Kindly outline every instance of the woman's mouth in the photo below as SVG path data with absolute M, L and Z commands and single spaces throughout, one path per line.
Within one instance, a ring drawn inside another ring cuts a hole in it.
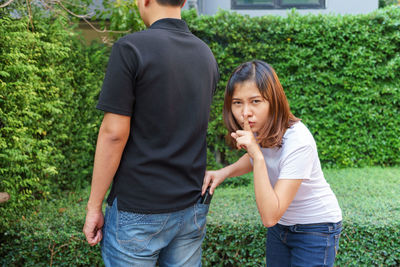
M 256 123 L 254 122 L 249 122 L 249 125 L 252 129 L 254 127 Z M 242 124 L 242 128 L 244 128 L 244 124 Z

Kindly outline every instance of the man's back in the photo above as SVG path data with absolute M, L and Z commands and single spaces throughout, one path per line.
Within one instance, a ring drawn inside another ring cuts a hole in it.
M 190 33 L 185 22 L 178 19 L 164 19 L 154 22 L 148 30 L 125 36 L 114 45 L 99 102 L 98 108 L 107 112 L 131 116 L 131 131 L 107 202 L 111 205 L 117 195 L 119 210 L 143 213 L 157 213 L 170 212 L 183 209 L 193 204 L 199 198 L 206 165 L 206 132 L 212 95 L 218 80 L 217 64 L 208 46 Z
M 97 108 L 105 112 L 98 136 L 93 171 L 92 185 L 87 207 L 87 213 L 83 230 L 89 244 L 94 245 L 102 241 L 102 254 L 105 266 L 156 266 L 157 261 L 160 266 L 201 266 L 201 245 L 205 235 L 206 218 L 210 203 L 203 203 L 200 198 L 206 164 L 206 132 L 212 95 L 219 77 L 216 62 L 209 48 L 200 40 L 190 33 L 185 22 L 181 20 L 181 8 L 186 0 L 137 0 L 140 15 L 148 30 L 125 36 L 115 43 L 112 50 Z M 105 217 L 102 211 L 102 201 L 112 181 L 113 185 L 108 200 Z

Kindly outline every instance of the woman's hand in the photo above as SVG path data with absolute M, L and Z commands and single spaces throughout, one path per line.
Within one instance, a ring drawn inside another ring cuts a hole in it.
M 247 116 L 245 116 L 244 119 L 244 130 L 239 130 L 235 132 L 231 133 L 231 135 L 236 141 L 237 148 L 240 149 L 242 148 L 246 150 L 251 158 L 254 160 L 258 157 L 263 158 L 263 156 L 259 146 L 256 140 L 249 124 Z
M 227 177 L 224 170 L 222 169 L 218 170 L 212 171 L 206 171 L 205 176 L 203 182 L 202 191 L 202 195 L 204 194 L 208 186 L 210 186 L 210 194 L 213 195 L 214 191 L 215 188 L 224 181 Z

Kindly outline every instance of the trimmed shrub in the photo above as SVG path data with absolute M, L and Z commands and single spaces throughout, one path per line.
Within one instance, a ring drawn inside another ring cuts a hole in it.
M 337 196 L 343 212 L 344 224 L 336 266 L 399 266 L 400 262 L 400 219 L 399 206 L 400 190 L 398 186 L 399 168 L 367 168 L 363 169 L 328 170 L 324 172 Z M 85 213 L 85 206 L 89 193 L 89 189 L 81 191 L 65 193 L 58 199 L 44 201 L 35 210 L 16 221 L 15 227 L 0 235 L 0 266 L 102 266 L 99 247 L 90 247 L 85 241 L 82 231 Z M 254 199 L 253 183 L 246 187 L 228 188 L 218 188 L 213 198 L 208 217 L 207 235 L 203 245 L 203 266 L 265 266 L 265 240 L 266 228 L 262 226 Z M 248 175 L 246 179 L 253 180 Z
M 0 19 L 0 176 L 0 191 L 7 191 L 11 196 L 10 201 L 0 207 L 1 218 L 8 218 L 3 214 L 23 212 L 34 206 L 37 199 L 46 198 L 53 192 L 59 192 L 60 190 L 78 188 L 87 185 L 91 172 L 95 141 L 101 113 L 94 108 L 101 85 L 101 79 L 106 63 L 105 50 L 102 46 L 85 48 L 81 43 L 69 24 L 61 17 L 56 19 L 42 18 L 35 20 L 34 31 L 27 29 L 28 19 L 15 20 L 6 17 Z M 0 233 L 7 222 L 3 219 L 0 222 Z
M 261 59 L 271 64 L 279 76 L 295 116 L 301 118 L 313 134 L 318 146 L 322 163 L 327 167 L 347 167 L 352 166 L 395 165 L 400 163 L 400 79 L 400 8 L 393 7 L 379 10 L 370 14 L 337 16 L 329 15 L 311 15 L 303 16 L 293 11 L 287 17 L 269 16 L 251 18 L 247 16 L 221 11 L 214 16 L 198 16 L 193 12 L 184 13 L 192 32 L 206 42 L 212 50 L 218 61 L 221 78 L 214 101 L 208 133 L 209 155 L 215 154 L 213 158 L 209 158 L 209 165 L 213 167 L 219 163 L 233 162 L 238 156 L 237 151 L 233 151 L 225 145 L 224 137 L 227 133 L 222 122 L 223 91 L 230 74 L 236 66 L 243 62 L 255 59 Z
M 15 226 L 0 234 L 0 266 L 102 266 L 102 261 L 98 247 L 90 247 L 86 242 L 82 231 L 85 215 L 85 207 L 87 200 L 90 191 L 79 191 L 80 194 L 69 192 L 62 193 L 58 199 L 44 201 L 32 211 L 16 218 L 13 216 Z
M 379 0 L 379 8 L 381 8 L 392 5 L 397 5 L 399 4 L 398 0 Z

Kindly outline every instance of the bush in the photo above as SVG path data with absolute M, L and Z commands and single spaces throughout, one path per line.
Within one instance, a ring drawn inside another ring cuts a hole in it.
M 398 184 L 400 168 L 367 168 L 363 169 L 328 170 L 325 174 L 337 196 L 344 215 L 344 227 L 340 241 L 340 248 L 336 263 L 337 266 L 400 266 L 400 256 L 398 252 L 400 248 L 400 215 L 399 211 L 400 191 Z M 72 193 L 65 193 L 58 199 L 43 201 L 37 209 L 23 217 L 19 217 L 13 229 L 8 229 L 0 238 L 0 266 L 46 266 L 50 265 L 65 266 L 97 266 L 102 265 L 99 247 L 91 247 L 86 244 L 81 230 L 84 222 L 85 206 L 89 193 L 89 189 Z M 203 245 L 203 266 L 264 266 L 265 258 L 265 238 L 266 230 L 261 223 L 254 199 L 253 184 L 246 187 L 228 188 L 218 188 L 212 201 L 208 218 L 207 235 Z
M 221 78 L 214 101 L 208 133 L 209 155 L 215 154 L 208 165 L 214 167 L 220 163 L 233 162 L 238 156 L 237 151 L 230 150 L 225 144 L 224 138 L 226 131 L 222 121 L 223 91 L 230 74 L 239 63 L 255 59 L 261 59 L 271 64 L 275 69 L 282 83 L 294 114 L 303 120 L 313 134 L 318 146 L 322 163 L 328 167 L 348 167 L 352 166 L 395 165 L 400 163 L 400 101 L 400 8 L 392 7 L 364 15 L 347 15 L 343 16 L 323 15 L 312 15 L 302 16 L 295 12 L 288 13 L 288 17 L 267 16 L 251 18 L 247 16 L 221 11 L 214 16 L 198 16 L 193 12 L 184 13 L 191 31 L 209 45 L 218 61 Z
M 0 266 L 98 266 L 102 265 L 102 260 L 97 247 L 90 247 L 86 242 L 82 231 L 85 215 L 85 207 L 90 190 L 84 191 L 80 190 L 79 194 L 71 192 L 61 194 L 58 199 L 44 201 L 32 211 L 18 218 L 14 222 L 14 227 L 9 229 L 0 235 Z
M 85 48 L 73 32 L 70 25 L 61 17 L 56 19 L 42 18 L 35 20 L 34 31 L 27 30 L 28 19 L 15 20 L 5 17 L 0 19 L 0 102 L 0 191 L 5 191 L 11 194 L 11 200 L 0 207 L 1 217 L 8 218 L 5 214 L 23 212 L 34 206 L 37 199 L 46 198 L 53 192 L 87 185 L 91 172 L 92 160 L 101 112 L 97 112 L 94 108 L 100 88 L 106 62 L 104 47 Z M 0 223 L 0 233 L 7 223 L 3 218 Z
M 393 5 L 397 5 L 399 4 L 398 0 L 379 0 L 379 8 L 387 7 L 388 6 Z

